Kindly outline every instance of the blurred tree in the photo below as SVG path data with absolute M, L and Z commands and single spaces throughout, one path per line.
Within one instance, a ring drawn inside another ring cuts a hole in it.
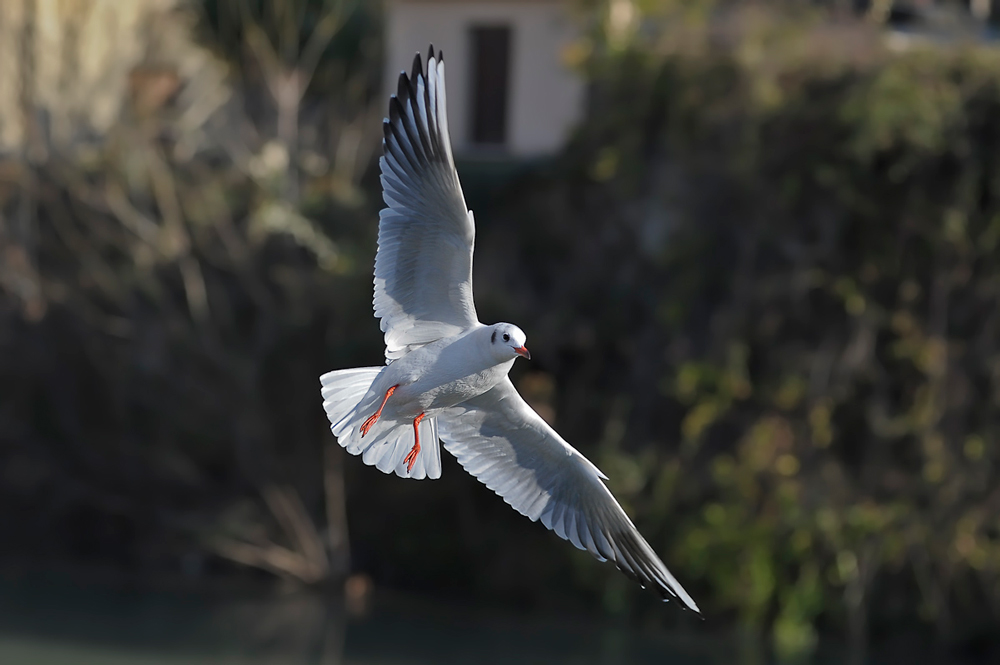
M 558 344 L 566 358 L 552 369 L 557 378 L 556 413 L 568 439 L 585 443 L 606 419 L 599 463 L 645 527 L 683 563 L 679 577 L 700 577 L 716 613 L 729 608 L 751 634 L 767 634 L 779 657 L 794 657 L 815 649 L 821 628 L 845 631 L 860 663 L 871 631 L 930 622 L 945 641 L 989 640 L 1000 597 L 1000 521 L 995 364 L 1000 356 L 993 336 L 998 202 L 996 159 L 1000 100 L 1000 61 L 990 49 L 971 47 L 888 52 L 878 32 L 857 24 L 828 22 L 819 14 L 780 17 L 758 6 L 719 8 L 708 21 L 679 21 L 675 6 L 634 3 L 633 29 L 625 41 L 615 32 L 613 10 L 582 47 L 595 88 L 592 110 L 558 173 L 515 207 L 506 221 L 560 243 L 554 251 L 538 246 L 512 248 L 523 271 L 516 293 L 537 292 L 535 303 L 562 302 L 564 310 L 527 304 L 549 338 L 535 344 L 544 359 L 546 344 Z M 573 327 L 594 330 L 583 342 L 565 342 L 564 311 L 575 311 Z
M 102 551 L 137 568 L 170 566 L 197 541 L 229 558 L 311 583 L 341 576 L 347 569 L 347 527 L 338 447 L 325 436 L 313 394 L 316 375 L 326 364 L 323 339 L 340 283 L 352 279 L 351 227 L 365 200 L 358 186 L 378 143 L 378 126 L 370 110 L 370 70 L 357 66 L 357 55 L 370 47 L 359 3 L 322 3 L 315 17 L 303 3 L 227 3 L 229 21 L 252 46 L 268 97 L 240 83 L 243 60 L 222 61 L 195 40 L 198 8 L 183 2 L 51 3 L 17 0 L 0 8 L 6 52 L 14 107 L 0 109 L 0 133 L 6 140 L 0 201 L 0 240 L 5 260 L 0 281 L 9 303 L 23 303 L 22 323 L 5 307 L 6 329 L 20 331 L 4 339 L 3 385 L 7 432 L 0 447 L 11 468 L 45 469 L 5 488 L 18 503 L 46 516 L 33 536 L 13 550 Z M 82 545 L 69 527 L 113 516 L 129 533 Z M 308 44 L 298 52 L 259 28 L 261 7 L 281 13 L 281 38 L 303 34 Z M 275 382 L 302 386 L 292 401 L 270 406 Z M 299 135 L 300 114 L 311 114 L 311 135 Z M 346 38 L 353 65 L 335 51 Z M 288 347 L 303 349 L 304 355 L 284 363 Z M 331 220 L 329 229 L 320 228 L 316 215 Z M 179 535 L 176 552 L 164 544 Z

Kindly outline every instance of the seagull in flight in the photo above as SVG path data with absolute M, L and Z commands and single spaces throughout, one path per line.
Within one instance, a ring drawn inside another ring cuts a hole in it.
M 385 208 L 381 211 L 374 274 L 374 313 L 384 334 L 386 365 L 333 371 L 320 377 L 324 407 L 340 446 L 381 471 L 416 479 L 441 477 L 440 441 L 465 469 L 506 501 L 515 510 L 602 561 L 611 560 L 627 576 L 656 591 L 664 601 L 674 598 L 697 613 L 699 608 L 644 539 L 605 484 L 606 476 L 544 421 L 520 396 L 507 376 L 517 358 L 530 359 L 524 331 L 509 323 L 484 324 L 479 321 L 473 300 L 472 266 L 475 232 L 473 213 L 467 208 L 453 158 L 447 121 L 444 61 L 431 46 L 425 70 L 418 52 L 410 75 L 402 71 L 383 126 L 384 138 L 380 166 Z

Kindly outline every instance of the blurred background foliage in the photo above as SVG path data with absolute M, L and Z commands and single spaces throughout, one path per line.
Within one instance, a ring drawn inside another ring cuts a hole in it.
M 528 400 L 604 470 L 629 513 L 710 617 L 705 631 L 739 629 L 749 642 L 791 659 L 813 652 L 822 639 L 846 640 L 858 659 L 873 641 L 937 644 L 972 655 L 999 654 L 1000 588 L 1000 308 L 1000 51 L 965 39 L 932 46 L 889 41 L 879 25 L 888 13 L 789 2 L 775 9 L 741 2 L 579 2 L 583 38 L 565 54 L 591 81 L 587 116 L 563 154 L 491 187 L 470 187 L 479 226 L 476 285 L 483 320 L 512 320 L 526 327 L 535 359 L 513 377 Z M 588 605 L 654 627 L 679 621 L 626 579 L 525 521 L 451 462 L 437 483 L 404 483 L 342 456 L 322 415 L 316 377 L 327 369 L 381 363 L 381 339 L 369 305 L 378 207 L 380 20 L 378 4 L 345 0 L 232 0 L 64 3 L 50 16 L 42 0 L 13 0 L 0 9 L 0 381 L 0 525 L 4 560 L 43 566 L 113 567 L 140 576 L 264 577 L 260 570 L 300 584 L 340 583 L 349 571 L 365 572 L 380 586 L 518 607 L 574 611 Z M 93 26 L 117 25 L 113 40 Z

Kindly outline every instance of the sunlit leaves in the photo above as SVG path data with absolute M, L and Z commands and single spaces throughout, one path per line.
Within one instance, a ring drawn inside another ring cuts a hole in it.
M 590 183 L 623 208 L 672 211 L 670 234 L 660 247 L 641 249 L 657 258 L 637 287 L 663 340 L 660 394 L 679 411 L 666 443 L 656 442 L 655 462 L 671 470 L 657 496 L 684 516 L 650 505 L 648 484 L 631 503 L 680 534 L 673 553 L 716 603 L 766 635 L 781 658 L 791 658 L 816 646 L 818 624 L 846 628 L 863 609 L 877 615 L 880 599 L 870 591 L 887 579 L 901 586 L 911 621 L 935 621 L 947 611 L 978 618 L 988 611 L 980 590 L 1000 598 L 990 575 L 1000 574 L 1000 508 L 987 500 L 1000 480 L 1000 325 L 1000 307 L 1000 162 L 1000 58 L 974 47 L 889 53 L 863 28 L 853 32 L 734 9 L 736 19 L 708 37 L 698 26 L 685 35 L 646 12 L 650 29 L 633 34 L 631 47 L 591 55 L 601 108 L 608 109 L 583 130 Z

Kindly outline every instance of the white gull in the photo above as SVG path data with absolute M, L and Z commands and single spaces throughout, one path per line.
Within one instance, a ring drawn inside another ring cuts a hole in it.
M 522 330 L 506 322 L 487 326 L 479 322 L 472 298 L 472 261 L 475 233 L 473 214 L 467 208 L 454 163 L 448 130 L 443 59 L 430 48 L 426 73 L 418 53 L 410 76 L 402 72 L 384 124 L 383 156 L 380 163 L 385 209 L 381 210 L 374 276 L 374 310 L 384 333 L 386 366 L 331 371 L 321 377 L 324 407 L 338 441 L 350 453 L 382 471 L 416 479 L 441 477 L 440 441 L 462 466 L 519 512 L 602 561 L 609 560 L 644 587 L 653 587 L 665 601 L 674 596 L 697 613 L 698 607 L 643 538 L 604 483 L 607 477 L 545 422 L 519 395 L 507 376 L 517 356 L 530 358 Z

